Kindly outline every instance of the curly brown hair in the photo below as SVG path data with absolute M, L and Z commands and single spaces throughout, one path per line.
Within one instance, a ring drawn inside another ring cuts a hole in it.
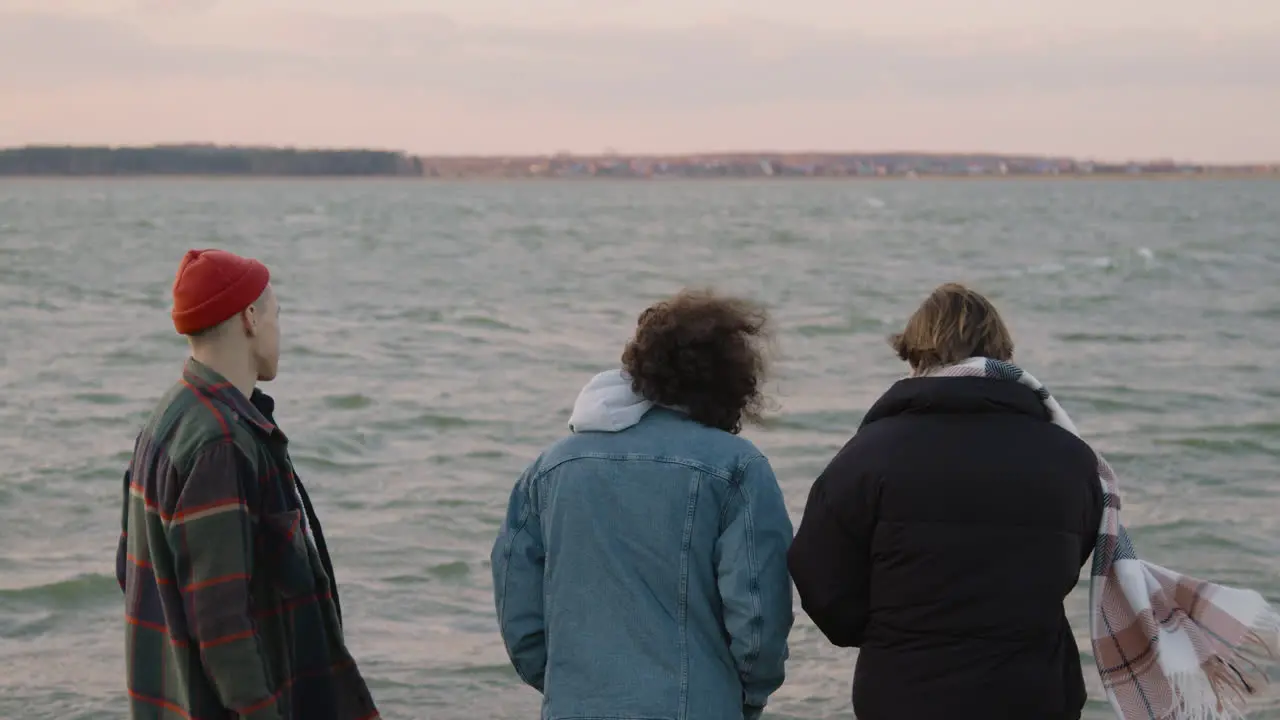
M 709 290 L 686 290 L 645 310 L 639 317 L 637 331 L 622 355 L 622 365 L 632 379 L 633 390 L 653 403 L 681 409 L 699 423 L 736 434 L 741 431 L 744 421 L 759 422 L 765 401 L 762 392 L 767 366 L 766 348 L 771 335 L 768 315 L 764 308 L 746 299 L 718 296 Z

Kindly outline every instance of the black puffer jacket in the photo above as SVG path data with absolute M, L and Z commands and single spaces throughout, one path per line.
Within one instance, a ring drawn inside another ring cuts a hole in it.
M 1102 495 L 1093 452 L 1084 442 L 1048 421 L 1048 413 L 1033 390 L 1014 382 L 980 378 L 918 378 L 899 381 L 870 409 L 859 430 L 813 485 L 788 561 L 805 610 L 834 645 L 860 648 L 853 684 L 853 707 L 859 720 L 1066 720 L 1078 718 L 1086 698 L 1078 649 L 1064 613 L 1063 599 L 1076 585 L 1081 567 L 1091 554 L 1102 515 Z

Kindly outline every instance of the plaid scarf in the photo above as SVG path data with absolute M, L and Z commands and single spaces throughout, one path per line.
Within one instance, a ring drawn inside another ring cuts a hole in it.
M 1256 694 L 1267 680 L 1254 660 L 1275 658 L 1280 651 L 1280 617 L 1260 593 L 1213 584 L 1140 560 L 1119 517 L 1121 505 L 1116 475 L 1101 454 L 1097 455 L 1098 473 L 1104 492 L 1104 514 L 1093 555 L 1090 595 L 1092 648 L 1110 704 L 1122 720 L 1225 720 L 1244 717 L 1247 696 Z M 1079 433 L 1061 406 L 1037 379 L 1011 363 L 980 357 L 925 373 L 930 376 L 991 378 L 1019 382 L 1035 391 L 1049 411 L 1052 422 L 1079 437 Z

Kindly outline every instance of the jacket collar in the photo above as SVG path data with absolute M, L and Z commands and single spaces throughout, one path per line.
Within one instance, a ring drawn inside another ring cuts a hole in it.
M 970 377 L 918 377 L 899 380 L 870 408 L 862 422 L 862 426 L 889 417 L 906 414 L 933 414 L 972 415 L 997 413 L 1029 415 L 1049 422 L 1049 411 L 1034 390 L 1019 383 L 1001 379 Z
M 266 435 L 284 440 L 288 439 L 273 421 L 274 401 L 270 396 L 255 388 L 250 398 L 246 398 L 235 386 L 214 370 L 192 358 L 188 358 L 183 370 L 183 382 L 198 393 L 220 402 L 228 407 L 237 415 L 245 420 L 250 426 Z

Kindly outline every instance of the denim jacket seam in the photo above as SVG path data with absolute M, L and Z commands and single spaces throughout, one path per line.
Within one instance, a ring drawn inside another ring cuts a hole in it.
M 500 622 L 500 629 L 505 645 L 509 624 L 506 612 L 510 574 L 510 562 L 515 542 L 519 535 L 525 531 L 533 514 L 528 496 L 528 488 L 526 484 L 522 489 L 526 496 L 519 523 L 509 534 L 504 544 L 503 552 L 502 587 L 498 611 Z M 513 662 L 513 666 L 520 678 L 528 685 L 534 686 L 532 679 L 526 676 L 525 672 L 517 663 Z
M 708 474 L 728 483 L 732 483 L 735 476 L 739 474 L 746 463 L 741 463 L 732 471 L 690 459 L 679 457 L 656 455 L 609 453 L 577 453 L 570 456 L 557 459 L 554 463 L 540 469 L 532 479 L 536 481 L 563 465 L 576 460 L 591 459 L 619 461 L 644 461 L 680 465 Z M 756 455 L 752 459 L 764 456 Z
M 763 618 L 762 604 L 759 588 L 759 565 L 754 542 L 754 516 L 749 494 L 744 493 L 745 537 L 749 575 L 748 593 L 751 600 L 753 616 L 751 624 L 750 641 L 741 673 L 744 677 L 750 675 L 761 651 L 761 627 L 758 621 Z
M 689 655 L 687 622 L 688 618 L 689 552 L 692 541 L 697 502 L 701 487 L 701 476 L 694 478 L 687 498 L 685 523 L 681 546 L 678 610 L 679 625 L 678 632 L 678 642 L 680 650 L 680 678 L 677 711 L 677 717 L 684 720 L 688 717 Z
M 569 716 L 558 716 L 558 720 L 666 720 L 655 716 L 619 715 L 611 715 L 607 716 L 599 715 L 573 715 Z
M 730 481 L 736 481 L 739 485 L 745 478 L 745 472 L 748 466 L 758 460 L 766 459 L 762 453 L 757 453 L 743 458 L 735 468 Z
M 730 488 L 730 494 L 728 498 L 721 509 L 719 521 L 719 527 L 721 533 L 726 525 L 726 518 L 732 506 L 733 496 L 737 494 L 744 494 L 743 483 L 746 467 L 756 460 L 764 458 L 762 454 L 756 454 L 740 462 L 735 469 L 734 473 L 728 481 Z

